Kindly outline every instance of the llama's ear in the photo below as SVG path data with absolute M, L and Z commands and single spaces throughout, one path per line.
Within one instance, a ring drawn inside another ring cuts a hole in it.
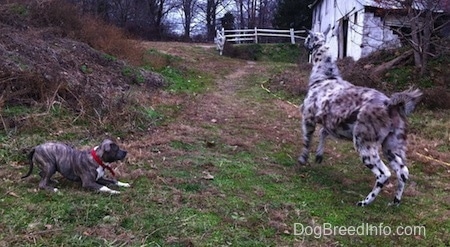
M 330 25 L 325 29 L 327 30 L 323 31 L 323 33 L 326 37 L 327 35 L 331 29 L 331 25 Z
M 323 33 L 325 37 L 326 37 L 328 33 L 331 29 L 331 23 Z
M 332 38 L 334 36 L 338 36 L 338 30 L 337 27 L 336 29 L 334 25 L 332 28 Z
M 311 30 L 310 30 L 304 26 L 301 28 L 304 29 L 308 35 L 311 34 Z

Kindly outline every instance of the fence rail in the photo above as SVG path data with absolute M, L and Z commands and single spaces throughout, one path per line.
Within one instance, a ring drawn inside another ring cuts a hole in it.
M 231 42 L 240 43 L 243 41 L 253 41 L 254 43 L 258 43 L 258 37 L 283 37 L 290 38 L 290 43 L 295 44 L 297 39 L 303 39 L 305 38 L 299 35 L 307 32 L 303 30 L 296 31 L 293 29 L 286 30 L 266 29 L 258 29 L 260 28 L 248 29 L 226 30 L 223 27 L 221 30 L 217 30 L 215 40 L 216 45 L 221 55 L 222 55 L 225 42 Z

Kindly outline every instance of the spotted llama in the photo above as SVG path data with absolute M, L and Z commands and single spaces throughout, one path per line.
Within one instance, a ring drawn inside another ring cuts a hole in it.
M 323 158 L 325 140 L 328 135 L 342 139 L 352 140 L 355 149 L 359 154 L 365 166 L 373 172 L 376 178 L 375 184 L 372 190 L 364 200 L 358 202 L 357 206 L 365 206 L 373 202 L 391 175 L 389 168 L 384 164 L 379 155 L 380 148 L 392 169 L 397 175 L 398 183 L 393 204 L 400 203 L 409 172 L 406 165 L 407 133 L 407 121 L 406 116 L 410 114 L 420 100 L 422 93 L 416 88 L 393 94 L 390 98 L 377 90 L 365 87 L 356 86 L 342 79 L 338 69 L 329 52 L 329 48 L 326 44 L 326 33 L 317 33 L 309 31 L 304 44 L 311 54 L 313 66 L 309 80 L 308 92 L 301 108 L 302 115 L 303 149 L 298 161 L 301 165 L 305 165 L 308 161 L 311 139 L 317 124 L 321 125 L 319 136 L 319 142 L 316 154 L 316 162 L 320 163 Z

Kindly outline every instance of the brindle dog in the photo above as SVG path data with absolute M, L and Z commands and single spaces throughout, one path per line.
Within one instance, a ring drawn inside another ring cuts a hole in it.
M 89 189 L 102 192 L 107 192 L 113 194 L 119 194 L 120 192 L 109 188 L 106 186 L 113 185 L 124 187 L 130 187 L 130 184 L 120 182 L 114 179 L 104 177 L 104 169 L 108 169 L 114 177 L 114 173 L 109 164 L 111 162 L 122 160 L 126 157 L 127 151 L 120 149 L 118 145 L 109 139 L 105 139 L 100 145 L 91 150 L 80 151 L 62 143 L 48 142 L 34 147 L 28 155 L 30 167 L 28 173 L 21 178 L 27 178 L 32 172 L 35 163 L 40 169 L 41 180 L 39 184 L 39 188 L 56 192 L 59 190 L 49 185 L 52 177 L 57 171 L 66 178 L 73 181 L 81 181 L 83 187 Z

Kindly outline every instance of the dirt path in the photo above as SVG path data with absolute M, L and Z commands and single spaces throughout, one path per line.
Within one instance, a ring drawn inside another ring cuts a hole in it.
M 187 66 L 191 66 L 201 71 L 208 71 L 215 79 L 213 85 L 207 92 L 191 97 L 182 98 L 178 95 L 170 95 L 166 93 L 155 95 L 155 105 L 162 104 L 175 104 L 181 107 L 176 121 L 164 126 L 159 127 L 146 138 L 145 145 L 141 143 L 135 144 L 139 147 L 144 146 L 157 146 L 159 150 L 167 151 L 158 154 L 169 156 L 175 156 L 180 153 L 169 148 L 167 144 L 174 140 L 190 143 L 197 141 L 207 142 L 213 139 L 219 139 L 227 145 L 243 147 L 247 149 L 262 141 L 267 141 L 280 144 L 287 143 L 298 146 L 300 142 L 300 116 L 297 105 L 301 102 L 289 103 L 267 94 L 267 96 L 252 96 L 252 94 L 258 95 L 265 91 L 259 86 L 264 82 L 263 78 L 269 78 L 273 74 L 267 64 L 234 59 L 218 56 L 210 46 L 179 43 L 148 42 L 147 45 L 162 52 L 183 58 Z M 425 146 L 417 144 L 417 137 L 411 134 L 410 149 L 410 158 L 430 163 L 430 160 L 416 155 L 416 149 L 424 150 L 424 147 L 431 151 L 433 143 L 427 141 Z M 439 160 L 448 160 L 448 154 L 438 153 L 431 155 Z M 327 152 L 338 157 L 342 154 L 340 153 L 333 154 L 335 149 L 328 148 Z M 147 159 L 151 158 L 143 152 L 139 151 Z M 296 77 L 296 74 L 287 74 L 291 77 Z M 424 143 L 421 137 L 419 142 Z
M 194 65 L 201 69 L 208 70 L 215 78 L 213 85 L 204 93 L 183 98 L 163 92 L 154 96 L 155 105 L 171 103 L 179 106 L 180 110 L 176 120 L 164 126 L 160 126 L 143 139 L 139 137 L 139 142 L 131 143 L 131 148 L 138 151 L 133 155 L 136 159 L 149 160 L 168 159 L 184 154 L 178 149 L 170 148 L 170 142 L 179 141 L 184 143 L 209 142 L 220 143 L 246 150 L 251 149 L 258 143 L 265 141 L 273 143 L 298 143 L 300 130 L 298 126 L 299 120 L 298 107 L 278 99 L 261 88 L 262 79 L 270 76 L 267 66 L 256 62 L 217 57 L 215 54 L 207 53 L 205 58 L 198 58 L 194 56 L 186 56 L 186 47 L 176 43 L 171 47 L 167 47 L 167 44 L 159 44 L 164 46 L 164 51 L 173 52 L 173 54 L 184 54 L 185 59 L 205 61 L 204 63 Z M 150 153 L 144 151 L 150 147 L 158 152 Z M 223 67 L 227 73 L 219 70 Z M 196 49 L 207 49 L 201 47 Z

